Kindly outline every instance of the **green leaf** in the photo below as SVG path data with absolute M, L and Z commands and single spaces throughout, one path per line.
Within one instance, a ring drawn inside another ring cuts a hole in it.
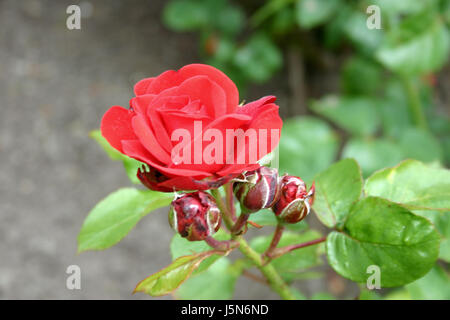
M 139 184 L 141 183 L 137 176 L 137 172 L 140 167 L 144 164 L 137 160 L 127 157 L 123 160 L 123 164 L 126 171 L 127 175 L 131 182 L 135 184 Z
M 259 225 L 264 226 L 275 226 L 279 223 L 275 215 L 271 209 L 264 209 L 254 213 L 253 212 L 249 218 L 249 220 Z M 238 204 L 236 208 L 239 208 L 237 215 L 238 217 L 240 213 L 240 207 Z
M 369 60 L 359 56 L 355 56 L 346 61 L 342 74 L 341 81 L 341 87 L 346 94 L 361 95 L 371 95 L 376 93 L 381 83 L 381 69 L 375 64 Z
M 419 1 L 415 0 L 371 0 L 371 4 L 378 5 L 383 13 L 400 14 L 406 14 L 417 13 L 435 4 L 437 0 L 423 0 Z
M 364 53 L 370 55 L 379 47 L 382 42 L 384 37 L 384 33 L 382 29 L 368 29 L 366 22 L 368 16 L 364 13 L 356 11 L 353 11 L 350 15 L 346 20 L 343 28 L 345 33 L 347 37 L 356 47 L 358 49 Z
M 437 265 L 431 269 L 429 273 L 422 278 L 406 286 L 406 288 L 410 294 L 411 298 L 415 300 L 450 300 L 450 278 L 448 274 L 440 267 Z
M 395 143 L 385 139 L 363 139 L 353 138 L 355 139 L 350 139 L 344 147 L 342 153 L 342 158 L 354 158 L 360 165 L 364 176 L 366 177 L 375 171 L 388 166 L 392 166 L 404 159 L 403 153 Z
M 232 6 L 227 2 L 220 11 L 216 11 L 214 22 L 218 29 L 224 33 L 232 35 L 240 32 L 243 28 L 245 20 L 245 15 L 243 11 L 238 7 Z
M 373 264 L 380 268 L 381 287 L 389 287 L 400 286 L 411 282 L 425 275 L 433 266 L 437 258 L 439 250 L 439 235 L 431 223 L 424 218 L 415 215 L 405 208 L 381 198 L 369 197 L 357 203 L 352 209 L 345 224 L 345 233 L 333 232 L 328 235 L 326 245 L 328 261 L 335 271 L 344 277 L 360 283 L 365 283 L 371 274 L 367 272 L 367 268 Z
M 222 254 L 217 251 L 209 251 L 193 255 L 179 257 L 167 267 L 143 280 L 135 288 L 134 292 L 143 292 L 152 296 L 162 296 L 170 293 L 179 287 L 192 273 L 200 264 L 205 259 L 214 255 Z
M 288 33 L 292 28 L 296 26 L 296 23 L 295 12 L 289 7 L 281 10 L 274 15 L 273 19 L 271 19 L 270 26 L 271 31 L 276 35 L 278 34 L 281 35 Z
M 376 196 L 384 198 L 403 205 L 411 209 L 432 210 L 437 210 L 450 211 L 450 170 L 441 168 L 436 168 L 428 166 L 416 160 L 407 160 L 394 167 L 385 169 L 377 172 L 367 179 L 364 189 L 367 195 Z
M 450 262 L 450 212 L 438 212 L 434 221 L 432 221 L 436 227 L 443 237 L 440 248 L 439 258 L 447 262 Z
M 379 101 L 378 107 L 382 118 L 383 131 L 385 136 L 393 138 L 399 138 L 403 133 L 406 130 L 413 126 L 409 111 L 409 103 L 403 84 L 395 79 L 387 82 L 385 89 L 384 96 Z
M 319 253 L 320 246 L 316 245 L 296 250 L 291 252 L 273 260 L 272 263 L 274 267 L 278 270 L 287 281 L 293 280 L 299 272 L 306 269 L 320 264 Z M 282 247 L 290 245 L 297 244 L 317 239 L 322 235 L 316 231 L 310 230 L 300 234 L 287 231 L 284 232 L 280 241 L 277 247 Z M 268 236 L 259 236 L 252 239 L 250 243 L 251 247 L 257 252 L 262 254 L 269 246 L 272 239 L 272 235 Z
M 102 135 L 100 130 L 92 130 L 89 134 L 90 138 L 94 139 L 104 150 L 107 154 L 112 160 L 122 160 L 125 156 L 121 153 L 112 147 L 108 142 Z
M 163 15 L 163 20 L 166 25 L 170 28 L 177 31 L 192 31 L 203 27 L 208 25 L 209 21 L 209 14 L 208 10 L 203 1 L 176 0 L 174 1 L 170 1 L 164 10 Z
M 349 18 L 353 12 L 353 8 L 348 4 L 344 2 L 340 6 L 339 10 L 335 14 L 330 17 L 330 21 L 324 25 L 324 37 L 323 42 L 326 47 L 334 49 L 340 46 L 343 38 L 345 34 L 345 28 Z
M 359 200 L 362 190 L 363 182 L 360 169 L 356 161 L 352 159 L 345 159 L 333 165 L 326 170 L 322 172 L 315 177 L 316 190 L 313 208 L 320 221 L 330 228 L 337 226 L 341 227 L 347 216 L 352 205 Z
M 304 180 L 310 182 L 315 174 L 327 168 L 336 159 L 339 143 L 339 138 L 326 122 L 313 117 L 302 117 L 300 118 L 294 118 L 284 121 L 279 148 L 280 174 L 284 173 L 299 176 Z
M 200 253 L 205 252 L 211 250 L 211 248 L 206 242 L 202 241 L 190 241 L 185 238 L 181 237 L 179 234 L 175 234 L 170 244 L 170 248 L 172 259 L 173 260 L 185 255 Z M 219 256 L 215 255 L 210 257 L 206 259 L 201 263 L 200 267 L 195 270 L 195 273 L 199 273 L 205 270 L 213 264 L 215 263 Z M 230 235 L 224 232 L 222 228 L 213 236 L 217 240 L 230 240 Z
M 300 26 L 304 28 L 311 28 L 319 25 L 325 22 L 335 13 L 339 6 L 340 2 L 339 0 L 300 0 L 296 2 L 296 15 L 297 21 Z
M 442 161 L 443 157 L 443 151 L 441 146 L 436 138 L 431 134 L 427 132 L 414 128 L 409 128 L 403 132 L 400 138 L 399 143 L 405 157 L 411 158 L 425 162 Z
M 242 268 L 230 263 L 230 260 L 225 257 L 222 257 L 207 270 L 204 272 L 195 276 L 190 277 L 187 281 L 182 284 L 176 292 L 176 297 L 181 299 L 190 300 L 227 300 L 232 298 L 236 281 L 242 272 Z
M 139 190 L 132 188 L 122 188 L 110 194 L 93 208 L 85 220 L 78 237 L 78 252 L 89 250 L 101 250 L 109 248 L 119 242 L 137 223 L 142 218 L 150 212 L 158 208 L 166 206 L 173 200 L 173 194 L 169 193 L 163 193 L 147 190 Z
M 252 81 L 259 83 L 269 80 L 272 76 L 282 65 L 282 55 L 279 49 L 265 33 L 257 33 L 250 38 L 245 45 L 237 50 L 234 59 L 234 63 L 241 71 L 244 74 Z
M 375 132 L 379 124 L 379 118 L 376 109 L 376 104 L 374 100 L 366 98 L 346 97 L 339 97 L 330 95 L 312 103 L 311 108 L 313 111 L 327 118 L 335 123 L 342 128 L 356 135 L 370 135 Z
M 389 69 L 400 74 L 407 75 L 415 75 L 427 73 L 435 71 L 439 69 L 444 65 L 448 58 L 450 45 L 449 37 L 449 33 L 442 21 L 438 16 L 425 13 L 417 16 L 413 16 L 407 19 L 396 29 L 390 32 L 385 42 L 376 53 L 377 59 Z
M 98 143 L 104 150 L 112 160 L 118 160 L 122 161 L 127 174 L 132 183 L 137 184 L 141 184 L 137 176 L 137 172 L 138 168 L 144 164 L 123 154 L 118 151 L 112 147 L 102 135 L 100 130 L 94 130 L 90 132 L 90 137 L 98 142 Z

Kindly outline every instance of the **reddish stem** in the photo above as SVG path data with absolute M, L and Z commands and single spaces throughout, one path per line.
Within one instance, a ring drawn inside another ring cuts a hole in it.
M 269 247 L 264 254 L 264 256 L 270 257 L 272 254 L 272 253 L 276 248 L 281 238 L 285 227 L 280 223 L 277 226 L 272 239 L 271 243 Z
M 217 250 L 223 251 L 227 251 L 238 247 L 239 245 L 239 243 L 237 241 L 233 240 L 221 241 L 217 240 L 210 236 L 208 236 L 205 240 L 205 242 L 213 248 Z
M 272 259 L 279 257 L 294 250 L 314 245 L 325 241 L 326 240 L 326 236 L 324 236 L 324 237 L 303 243 L 294 245 L 286 246 L 287 247 L 278 248 L 272 251 L 269 256 L 271 260 Z
M 253 273 L 246 270 L 243 270 L 242 275 L 247 277 L 255 281 L 263 284 L 268 285 L 268 283 L 266 279 L 257 275 L 253 274 Z
M 231 182 L 225 185 L 226 200 L 228 209 L 228 210 L 230 214 L 231 218 L 234 222 L 236 221 L 236 217 L 234 200 L 233 187 L 233 183 Z
M 243 228 L 245 228 L 247 223 L 248 217 L 249 219 L 249 214 L 245 213 L 246 212 L 241 212 L 241 214 L 238 218 L 231 231 L 233 233 L 237 235 L 241 234 L 243 232 Z

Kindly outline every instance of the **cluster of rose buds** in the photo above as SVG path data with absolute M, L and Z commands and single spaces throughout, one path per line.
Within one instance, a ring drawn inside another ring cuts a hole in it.
M 250 214 L 265 208 L 271 208 L 281 223 L 296 223 L 304 219 L 309 213 L 314 200 L 314 183 L 308 192 L 303 180 L 298 177 L 286 175 L 280 178 L 276 169 L 262 166 L 256 170 L 245 173 L 234 181 L 233 191 L 241 206 L 242 214 Z M 220 212 L 213 197 L 204 191 L 199 191 L 176 196 L 172 204 L 169 215 L 169 221 L 172 227 L 182 236 L 191 241 L 204 240 L 215 233 L 220 228 L 221 218 Z

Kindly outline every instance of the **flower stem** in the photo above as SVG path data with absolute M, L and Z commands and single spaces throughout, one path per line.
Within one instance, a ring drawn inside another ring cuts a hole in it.
M 228 210 L 230 214 L 231 219 L 234 221 L 236 221 L 236 216 L 234 203 L 233 184 L 234 183 L 230 182 L 224 186 L 225 191 L 226 195 L 226 202 Z
M 270 260 L 270 258 L 272 255 L 272 253 L 276 248 L 282 236 L 283 232 L 285 228 L 281 223 L 278 223 L 272 239 L 271 243 L 269 247 L 263 255 L 263 257 L 268 257 Z
M 233 249 L 239 246 L 239 244 L 238 242 L 234 240 L 230 240 L 222 241 L 217 240 L 210 236 L 208 236 L 207 238 L 206 236 L 205 242 L 213 248 L 217 250 L 224 251 L 228 251 Z
M 222 214 L 222 218 L 227 228 L 230 232 L 233 227 L 234 223 L 228 210 L 224 203 L 222 198 L 218 189 L 210 189 L 211 193 L 216 200 L 217 205 Z
M 241 212 L 241 214 L 238 218 L 231 231 L 235 234 L 237 235 L 242 234 L 243 230 L 243 228 L 245 229 L 247 223 L 248 217 L 249 219 L 249 214 L 244 212 Z
M 258 268 L 267 280 L 268 283 L 271 288 L 280 295 L 280 297 L 286 300 L 295 300 L 294 296 L 287 285 L 273 266 L 274 265 L 268 264 L 264 265 L 260 254 L 253 250 L 242 236 L 238 236 L 232 233 L 232 239 L 238 242 L 240 251 Z M 211 189 L 211 192 L 215 199 L 218 206 L 222 213 L 222 216 L 228 229 L 231 231 L 234 224 L 231 218 L 230 213 L 224 203 L 219 191 L 216 189 Z M 240 217 L 248 214 L 242 212 Z M 247 220 L 245 220 L 245 224 Z
M 423 109 L 419 94 L 418 95 L 418 91 L 411 78 L 402 77 L 402 82 L 408 97 L 408 103 L 411 116 L 414 122 L 417 127 L 426 131 L 428 130 L 428 126 L 426 118 Z
M 310 246 L 326 241 L 327 236 L 324 236 L 324 237 L 303 243 L 288 246 L 276 249 L 271 252 L 270 253 L 269 258 L 274 259 L 292 251 L 298 249 Z
M 234 238 L 240 243 L 239 249 L 247 258 L 251 260 L 266 278 L 271 288 L 280 295 L 280 297 L 286 300 L 295 300 L 295 298 L 287 285 L 272 265 L 270 264 L 263 265 L 263 262 L 260 255 L 250 247 L 244 238 L 240 236 Z

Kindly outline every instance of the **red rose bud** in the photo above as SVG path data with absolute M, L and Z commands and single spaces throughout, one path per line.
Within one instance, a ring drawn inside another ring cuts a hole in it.
M 281 178 L 280 186 L 281 192 L 279 200 L 272 208 L 275 214 L 282 220 L 288 223 L 297 223 L 306 217 L 309 213 L 314 200 L 314 195 L 315 189 L 314 182 L 308 193 L 306 186 L 303 180 L 298 177 L 292 176 L 285 176 Z
M 172 228 L 182 236 L 186 238 L 190 241 L 198 241 L 203 240 L 207 237 L 214 234 L 220 227 L 221 218 L 219 209 L 218 208 L 213 197 L 207 193 L 200 191 L 197 192 L 189 193 L 178 196 L 172 203 L 169 213 L 169 222 Z
M 241 206 L 246 213 L 250 213 L 258 211 L 261 209 L 271 207 L 279 198 L 278 171 L 275 169 L 262 166 L 256 170 L 244 173 L 241 181 L 234 183 L 234 192 L 237 198 L 240 202 Z

